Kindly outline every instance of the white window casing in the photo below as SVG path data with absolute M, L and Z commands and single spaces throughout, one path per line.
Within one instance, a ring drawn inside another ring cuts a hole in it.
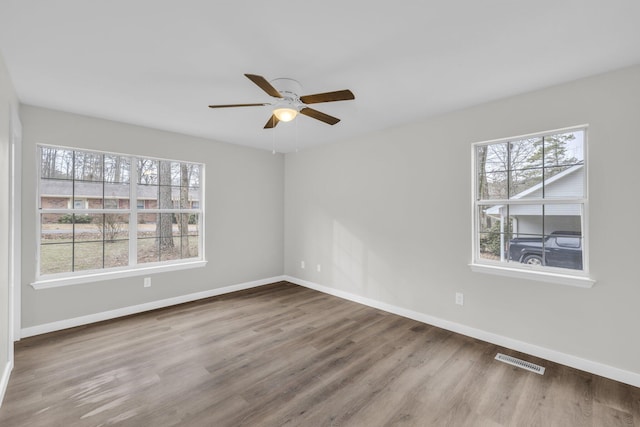
M 590 288 L 596 282 L 589 275 L 589 265 L 587 125 L 573 127 L 514 137 L 474 143 L 472 147 L 472 259 L 470 265 L 472 271 Z M 578 240 L 582 250 L 576 250 Z
M 56 146 L 38 145 L 37 213 L 36 217 L 37 253 L 36 280 L 31 284 L 35 289 L 39 289 L 206 266 L 204 251 L 204 164 Z M 147 163 L 156 169 L 145 170 L 145 183 L 138 180 L 138 168 Z M 155 206 L 138 199 L 139 188 L 144 189 L 142 196 L 155 198 Z M 58 150 L 65 159 L 62 164 L 56 157 Z M 48 251 L 43 261 L 43 247 Z M 138 251 L 142 239 L 146 244 Z M 81 218 L 88 222 L 83 227 Z M 145 209 L 138 207 L 141 201 Z M 42 229 L 46 222 L 47 230 Z

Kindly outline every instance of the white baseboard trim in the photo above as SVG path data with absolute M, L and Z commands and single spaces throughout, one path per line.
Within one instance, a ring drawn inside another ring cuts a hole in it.
M 280 281 L 286 280 L 284 275 L 267 278 L 209 290 L 141 304 L 78 317 L 53 322 L 34 326 L 21 329 L 21 338 L 24 338 L 83 325 L 111 319 L 179 304 L 224 294 L 256 287 Z
M 415 320 L 444 329 L 541 358 L 607 378 L 640 388 L 640 374 L 589 360 L 496 334 L 410 310 L 365 297 L 332 288 L 290 276 L 284 276 L 286 281 L 325 293 Z
M 7 388 L 9 382 L 10 374 L 13 368 L 13 361 L 8 361 L 5 366 L 3 370 L 2 376 L 0 382 L 0 407 L 1 407 Z

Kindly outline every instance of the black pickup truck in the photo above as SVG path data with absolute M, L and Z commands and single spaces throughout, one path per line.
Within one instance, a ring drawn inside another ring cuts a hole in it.
M 581 270 L 582 268 L 582 244 L 581 233 L 577 232 L 560 231 L 556 231 L 543 238 L 514 238 L 509 241 L 509 260 L 534 265 L 542 265 Z

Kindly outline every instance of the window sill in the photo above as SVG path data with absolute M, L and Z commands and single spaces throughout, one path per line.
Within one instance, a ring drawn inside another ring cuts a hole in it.
M 30 284 L 34 289 L 38 290 L 80 284 L 132 277 L 174 271 L 204 267 L 208 262 L 204 260 L 199 260 L 165 265 L 160 265 L 146 266 L 132 269 L 104 272 L 100 272 L 75 276 L 57 277 L 57 278 L 37 280 Z
M 553 283 L 584 288 L 591 288 L 596 282 L 595 280 L 585 276 L 571 275 L 545 271 L 539 271 L 519 269 L 493 265 L 479 264 L 468 264 L 472 271 L 477 272 L 496 275 L 518 278 L 544 282 Z

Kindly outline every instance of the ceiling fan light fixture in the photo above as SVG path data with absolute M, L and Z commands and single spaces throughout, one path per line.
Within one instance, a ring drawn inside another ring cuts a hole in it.
M 277 108 L 273 110 L 273 113 L 279 121 L 286 122 L 292 121 L 296 116 L 297 116 L 298 112 L 296 109 L 285 107 L 281 108 Z

